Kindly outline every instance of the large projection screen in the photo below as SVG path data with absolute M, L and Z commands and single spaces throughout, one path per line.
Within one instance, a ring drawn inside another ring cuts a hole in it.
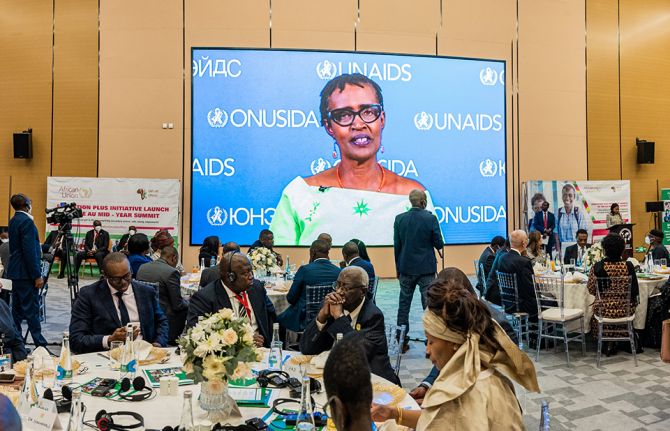
M 262 229 L 272 229 L 276 246 L 308 246 L 322 232 L 330 233 L 336 246 L 358 237 L 370 246 L 392 246 L 394 216 L 411 208 L 407 193 L 414 188 L 427 190 L 427 209 L 436 214 L 446 245 L 485 243 L 507 232 L 505 61 L 446 57 L 349 52 L 207 48 L 192 48 L 191 245 L 200 245 L 206 236 L 216 235 L 224 242 L 233 241 L 245 246 L 254 242 Z M 322 123 L 321 92 L 332 79 L 346 80 L 329 92 L 323 107 L 327 120 Z M 361 80 L 359 75 L 337 78 L 343 75 L 359 74 L 375 83 L 381 91 L 383 108 L 373 85 Z

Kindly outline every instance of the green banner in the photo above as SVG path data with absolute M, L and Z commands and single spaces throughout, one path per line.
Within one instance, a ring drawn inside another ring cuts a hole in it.
M 670 189 L 661 189 L 661 199 L 664 203 L 662 217 L 662 230 L 664 235 L 663 242 L 664 245 L 670 245 Z

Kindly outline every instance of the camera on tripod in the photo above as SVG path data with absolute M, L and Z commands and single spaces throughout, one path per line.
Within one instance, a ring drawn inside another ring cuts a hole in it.
M 69 223 L 74 219 L 83 217 L 83 213 L 82 209 L 77 207 L 76 203 L 62 203 L 58 206 L 50 209 L 46 209 L 45 212 L 47 214 L 52 214 L 47 217 L 47 222 L 53 224 L 62 224 Z

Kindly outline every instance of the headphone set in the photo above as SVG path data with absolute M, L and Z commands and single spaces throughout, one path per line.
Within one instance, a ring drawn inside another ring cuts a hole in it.
M 131 381 L 127 377 L 122 379 L 120 388 L 117 393 L 117 394 L 122 400 L 136 402 L 143 401 L 149 399 L 154 393 L 153 389 L 149 386 L 147 386 L 145 380 L 139 376 L 133 379 L 132 384 L 132 388 L 135 392 L 131 394 L 124 393 L 131 390 Z
M 289 376 L 289 374 L 283 371 L 273 370 L 266 370 L 258 371 L 257 381 L 258 385 L 263 388 L 270 386 L 276 388 L 284 388 L 289 387 L 292 389 L 298 389 L 302 386 L 298 379 Z
M 71 409 L 72 401 L 72 390 L 74 389 L 66 385 L 61 388 L 61 398 L 55 398 L 52 389 L 48 388 L 45 390 L 42 396 L 43 398 L 48 400 L 55 401 L 56 407 L 58 413 L 69 413 Z
M 238 253 L 237 251 L 233 251 L 229 257 L 228 266 L 227 279 L 228 277 L 229 282 L 233 283 L 235 282 L 237 278 L 237 274 L 233 272 L 232 271 L 232 262 L 234 255 Z
M 103 409 L 98 412 L 95 417 L 95 425 L 99 431 L 119 431 L 132 430 L 137 428 L 144 427 L 144 419 L 140 414 L 128 411 L 108 412 Z M 125 416 L 130 417 L 136 420 L 135 423 L 128 425 L 115 424 L 113 417 Z

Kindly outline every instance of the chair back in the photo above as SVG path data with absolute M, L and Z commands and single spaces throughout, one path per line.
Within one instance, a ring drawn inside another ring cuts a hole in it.
M 399 326 L 391 323 L 386 323 L 385 328 L 388 350 L 389 359 L 396 375 L 398 376 L 399 372 L 402 355 L 402 348 L 405 337 L 406 327 L 404 324 Z
M 483 263 L 480 263 L 479 266 L 478 278 L 480 283 L 482 287 L 481 292 L 481 298 L 485 297 L 487 289 L 487 275 L 485 272 L 484 268 Z
M 372 300 L 374 304 L 376 297 L 377 289 L 379 282 L 379 276 L 375 276 L 369 281 L 368 288 L 368 292 L 366 296 L 368 300 Z
M 606 318 L 613 318 L 628 317 L 633 315 L 634 311 L 631 305 L 631 288 L 632 276 L 622 276 L 620 277 L 597 277 L 595 281 L 596 287 L 596 300 L 594 303 L 594 315 Z
M 475 273 L 479 279 L 480 264 L 478 259 L 476 259 L 472 262 L 474 263 Z
M 515 273 L 505 273 L 498 271 L 497 275 L 500 292 L 501 301 L 504 308 L 507 313 L 514 313 L 519 311 L 518 300 L 517 278 Z
M 327 283 L 329 284 L 309 285 L 306 286 L 307 301 L 306 306 L 306 322 L 311 322 L 317 315 L 321 308 L 323 301 L 328 293 L 334 292 L 334 283 Z
M 550 308 L 559 308 L 561 319 L 564 319 L 564 281 L 563 277 L 545 276 L 534 276 L 534 287 L 538 310 L 538 315 L 541 316 L 543 311 Z

